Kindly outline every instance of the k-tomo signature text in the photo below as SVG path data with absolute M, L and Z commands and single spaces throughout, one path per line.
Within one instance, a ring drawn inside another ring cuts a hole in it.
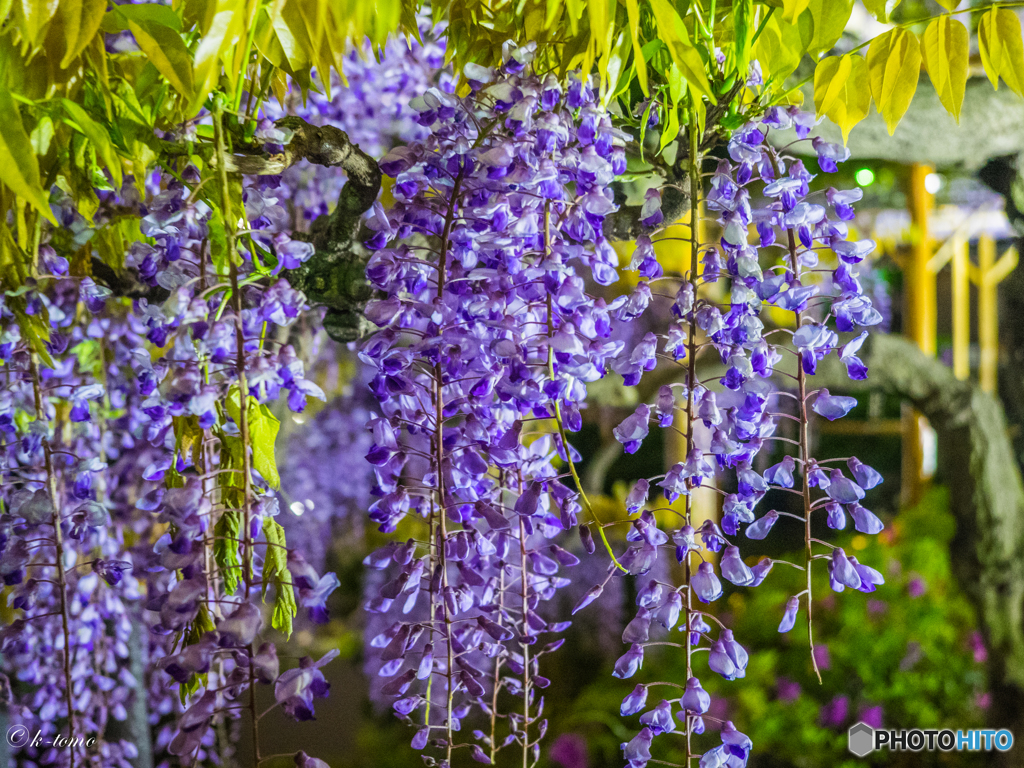
M 14 748 L 33 747 L 54 747 L 58 748 L 79 747 L 93 747 L 96 740 L 93 736 L 80 736 L 72 737 L 60 735 L 44 736 L 39 729 L 34 734 L 26 725 L 13 725 L 7 730 L 6 737 L 7 743 Z

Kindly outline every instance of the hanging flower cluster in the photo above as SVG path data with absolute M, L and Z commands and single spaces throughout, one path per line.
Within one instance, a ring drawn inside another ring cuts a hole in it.
M 44 229 L 37 255 L 38 279 L 0 299 L 0 356 L 5 384 L 1 393 L 0 573 L 12 591 L 13 622 L 0 631 L 2 673 L 13 679 L 12 716 L 45 736 L 106 734 L 93 749 L 22 748 L 39 765 L 123 765 L 144 747 L 116 737 L 107 722 L 150 716 L 124 727 L 138 734 L 154 726 L 152 748 L 163 763 L 230 756 L 238 728 L 215 738 L 211 724 L 236 715 L 253 683 L 274 684 L 279 704 L 300 720 L 313 716 L 313 699 L 327 692 L 323 677 L 312 663 L 278 678 L 274 647 L 257 642 L 264 622 L 260 593 L 273 600 L 272 624 L 287 633 L 300 607 L 315 621 L 326 620 L 326 600 L 338 580 L 316 572 L 323 564 L 324 533 L 291 514 L 283 520 L 299 544 L 286 551 L 284 531 L 278 524 L 273 443 L 277 422 L 267 407 L 281 400 L 294 412 L 322 393 L 304 374 L 304 364 L 286 342 L 287 328 L 305 309 L 304 298 L 278 276 L 312 256 L 312 246 L 289 238 L 296 209 L 311 219 L 331 206 L 345 177 L 336 169 L 291 168 L 284 176 L 244 182 L 242 207 L 232 212 L 208 192 L 217 181 L 187 166 L 154 172 L 140 188 L 130 177 L 121 189 L 98 188 L 100 210 L 87 222 L 56 188 L 53 199 L 61 230 Z M 348 88 L 338 89 L 330 102 L 314 93 L 305 112 L 313 122 L 335 122 L 376 151 L 428 132 L 411 118 L 408 102 L 438 78 L 444 56 L 426 24 L 423 44 L 392 41 L 382 61 L 351 56 Z M 367 508 L 367 469 L 339 475 L 337 468 L 314 461 L 327 472 L 313 477 L 292 463 L 285 468 L 289 504 L 297 498 L 328 529 L 350 507 Z M 124 265 L 138 280 L 130 295 L 147 295 L 128 306 L 89 278 L 69 278 L 69 257 L 95 239 L 114 237 L 125 243 Z M 331 411 L 349 427 L 355 444 L 370 442 L 362 433 L 367 413 Z M 307 434 L 308 451 L 322 450 L 327 421 L 316 422 L 321 438 Z M 328 493 L 326 473 L 330 473 L 338 492 Z M 303 753 L 301 765 L 321 764 Z
M 603 285 L 616 279 L 616 256 L 602 234 L 602 220 L 616 209 L 608 184 L 626 167 L 622 139 L 586 81 L 575 76 L 567 83 L 525 74 L 531 51 L 507 47 L 502 71 L 468 65 L 465 74 L 473 93 L 464 99 L 433 88 L 412 104 L 431 135 L 424 141 L 395 149 L 382 160 L 382 171 L 394 177 L 395 208 L 374 214 L 368 278 L 386 296 L 369 304 L 366 315 L 382 329 L 361 346 L 361 357 L 375 372 L 371 385 L 382 412 L 369 423 L 375 441 L 368 455 L 377 475 L 377 497 L 370 514 L 383 532 L 420 531 L 419 535 L 368 557 L 368 564 L 392 574 L 368 609 L 404 613 L 372 642 L 380 651 L 383 693 L 396 697 L 395 711 L 417 725 L 414 747 L 439 746 L 443 765 L 464 745 L 481 762 L 492 762 L 498 749 L 515 742 L 535 761 L 545 727 L 538 690 L 548 685 L 537 669 L 538 658 L 561 643 L 536 646 L 541 637 L 568 625 L 543 619 L 539 606 L 567 582 L 559 573 L 579 560 L 551 539 L 578 524 L 583 499 L 563 481 L 574 457 L 565 432 L 578 430 L 586 383 L 600 378 L 624 346 L 611 339 L 612 318 L 603 301 L 587 295 L 581 267 Z M 490 731 L 475 731 L 476 744 L 457 742 L 460 723 L 474 704 L 491 717 Z M 496 712 L 500 690 L 522 699 L 515 711 Z
M 201 174 L 185 162 L 99 194 L 99 210 L 89 223 L 56 191 L 53 208 L 63 227 L 19 243 L 37 270 L 23 288 L 0 295 L 0 571 L 15 619 L 0 631 L 0 674 L 11 678 L 13 715 L 45 736 L 101 734 L 96 746 L 24 747 L 23 756 L 37 765 L 127 766 L 144 747 L 167 765 L 230 757 L 238 712 L 249 714 L 256 760 L 260 753 L 256 686 L 272 687 L 276 704 L 296 720 L 309 720 L 329 687 L 322 669 L 337 651 L 282 672 L 269 630 L 290 634 L 295 615 L 323 623 L 337 576 L 321 573 L 329 533 L 360 508 L 393 542 L 367 557 L 370 662 L 376 690 L 413 729 L 412 746 L 433 751 L 426 763 L 450 766 L 456 751 L 485 764 L 514 744 L 532 765 L 546 730 L 541 661 L 569 625 L 551 606 L 557 591 L 573 585 L 577 611 L 620 589 L 619 571 L 637 577 L 637 612 L 621 635 L 629 650 L 615 662 L 615 677 L 634 678 L 651 643 L 681 647 L 687 658 L 686 681 L 638 684 L 622 703 L 622 716 L 639 715 L 640 732 L 622 747 L 630 768 L 647 765 L 655 735 L 679 733 L 702 768 L 745 766 L 752 743 L 728 721 L 716 723 L 721 744 L 697 750 L 711 703 L 695 669 L 701 652 L 709 670 L 730 680 L 745 675 L 747 652 L 706 606 L 723 595 L 722 581 L 757 587 L 778 561 L 744 562 L 739 538 L 764 539 L 782 516 L 797 517 L 804 529 L 806 590 L 788 600 L 778 630 L 791 631 L 803 609 L 812 633 L 811 567 L 824 559 L 834 589 L 874 590 L 882 576 L 810 533 L 815 512 L 832 528 L 878 534 L 882 522 L 859 503 L 881 477 L 854 457 L 843 468 L 809 455 L 810 417 L 841 418 L 856 402 L 809 386 L 820 360 L 835 351 L 854 380 L 868 375 L 857 354 L 869 327 L 881 321 L 856 267 L 874 246 L 847 236 L 859 190 L 811 194 L 805 165 L 766 143 L 768 132 L 793 126 L 805 138 L 812 121 L 794 110 L 769 109 L 761 121 L 735 132 L 705 200 L 724 233 L 716 245 L 692 241 L 690 270 L 668 277 L 653 250 L 659 235 L 639 237 L 630 267 L 642 276 L 633 292 L 609 302 L 592 294 L 618 280 L 618 256 L 604 237 L 605 219 L 618 210 L 610 183 L 626 171 L 625 142 L 587 78 L 532 74 L 532 49 L 505 45 L 502 68 L 465 67 L 461 94 L 425 24 L 424 44 L 392 42 L 380 64 L 355 59 L 337 96 L 265 109 L 257 136 L 270 148 L 287 139 L 270 122 L 286 112 L 341 126 L 368 150 L 390 150 L 379 165 L 393 180 L 391 210 L 377 203 L 366 217 L 369 281 L 379 293 L 365 314 L 380 329 L 359 348 L 375 406 L 332 405 L 291 442 L 283 500 L 291 511 L 280 525 L 273 407 L 299 412 L 324 393 L 309 377 L 288 329 L 309 307 L 281 275 L 312 257 L 314 247 L 288 234 L 331 208 L 345 179 L 338 169 L 291 168 L 280 178 L 226 179 L 221 111 L 209 114 L 221 161 Z M 627 452 L 637 451 L 655 423 L 685 437 L 685 460 L 630 489 L 625 552 L 616 555 L 582 489 L 568 435 L 581 429 L 587 386 L 613 371 L 634 386 L 662 360 L 678 364 L 682 375 L 613 430 Z M 124 302 L 68 263 L 92 240 L 113 233 L 128 242 L 123 263 L 141 282 Z M 727 470 L 735 474 L 737 492 L 725 495 L 722 522 L 694 524 L 692 493 Z M 147 708 L 154 742 L 143 746 L 115 734 Z M 756 508 L 772 488 L 799 496 L 802 514 Z M 660 194 L 650 190 L 637 218 L 648 231 L 664 223 Z M 847 151 L 815 139 L 819 168 L 833 172 Z M 375 479 L 351 464 L 308 459 L 365 452 Z M 753 468 L 768 444 L 793 448 L 766 472 Z M 573 528 L 591 559 L 571 583 Z M 665 286 L 671 286 L 669 328 L 650 321 Z M 764 330 L 767 305 L 792 314 L 793 326 Z M 669 526 L 652 492 L 684 506 Z M 716 382 L 697 375 L 709 357 L 724 367 Z M 701 163 L 692 161 L 691 190 L 701 190 Z M 606 576 L 580 598 L 596 564 Z M 323 768 L 323 762 L 299 752 L 297 766 Z M 787 419 L 799 425 L 795 440 L 780 434 Z M 685 577 L 676 584 L 668 564 L 674 555 Z M 728 299 L 713 300 L 713 283 L 727 284 Z M 818 263 L 825 251 L 839 258 L 835 268 Z M 655 703 L 655 686 L 673 689 Z
M 313 674 L 283 684 L 273 644 L 257 642 L 263 626 L 260 592 L 274 594 L 273 626 L 287 633 L 300 606 L 316 621 L 325 619 L 325 600 L 338 581 L 332 574 L 321 576 L 296 552 L 287 551 L 272 490 L 278 483 L 272 450 L 278 422 L 266 405 L 280 399 L 299 412 L 309 396 L 323 397 L 291 347 L 274 341 L 273 328 L 289 326 L 304 307 L 304 298 L 283 280 L 266 279 L 278 248 L 309 257 L 310 246 L 290 243 L 279 227 L 285 213 L 266 186 L 248 183 L 245 190 L 245 260 L 223 247 L 226 216 L 194 195 L 197 176 L 188 168 L 178 179 L 153 175 L 144 206 L 133 186 L 103 202 L 113 209 L 137 208 L 145 240 L 135 242 L 126 258 L 155 299 L 139 298 L 129 310 L 89 278 L 69 278 L 67 262 L 46 242 L 39 249 L 40 279 L 3 304 L 4 434 L 0 568 L 19 617 L 2 632 L 4 672 L 15 679 L 19 717 L 47 733 L 104 734 L 108 720 L 125 720 L 130 700 L 144 695 L 147 650 L 155 652 L 150 712 L 172 715 L 181 708 L 166 696 L 170 682 L 179 683 L 191 696 L 174 730 L 158 737 L 157 749 L 181 756 L 199 756 L 212 747 L 211 725 L 258 683 L 275 684 L 279 703 L 298 718 L 312 716 L 312 698 L 327 691 Z M 43 764 L 127 765 L 136 746 L 117 740 L 68 749 L 25 747 Z M 87 241 L 106 222 L 101 214 L 90 229 L 73 210 L 57 206 L 69 229 Z M 154 640 L 131 630 L 144 614 Z M 133 608 L 145 584 L 145 612 Z
M 691 269 L 680 278 L 663 277 L 649 240 L 638 241 L 633 263 L 644 279 L 623 306 L 644 309 L 652 299 L 654 283 L 678 283 L 671 310 L 675 319 L 665 334 L 647 338 L 645 354 L 674 360 L 683 373 L 679 383 L 662 387 L 655 403 L 642 405 L 614 431 L 629 453 L 648 436 L 651 422 L 685 435 L 686 457 L 665 474 L 637 481 L 625 503 L 635 519 L 628 552 L 619 559 L 633 574 L 647 574 L 663 550 L 673 553 L 685 569 L 682 585 L 651 578 L 637 595 L 638 612 L 622 636 L 631 647 L 616 663 L 615 676 L 629 679 L 641 669 L 645 647 L 653 642 L 684 648 L 687 662 L 687 683 L 640 683 L 622 702 L 622 715 L 640 714 L 641 731 L 622 748 L 631 768 L 647 765 L 654 735 L 684 733 L 688 758 L 693 752 L 691 737 L 704 731 L 710 700 L 693 668 L 697 653 L 705 651 L 709 670 L 729 680 L 744 676 L 749 657 L 730 630 L 699 605 L 712 603 L 724 594 L 720 577 L 738 586 L 759 586 L 777 561 L 765 557 L 751 566 L 740 556 L 740 536 L 763 540 L 781 516 L 796 517 L 804 527 L 806 556 L 802 564 L 787 564 L 807 571 L 807 590 L 789 599 L 778 630 L 792 630 L 802 601 L 806 608 L 809 643 L 812 629 L 811 567 L 825 559 L 833 589 L 874 590 L 883 577 L 837 547 L 811 537 L 813 515 L 822 513 L 831 529 L 845 529 L 850 514 L 858 531 L 876 535 L 883 527 L 878 518 L 860 504 L 867 490 L 881 482 L 879 474 L 854 458 L 846 460 L 848 471 L 810 456 L 808 432 L 811 411 L 832 421 L 852 410 L 857 400 L 810 388 L 809 381 L 821 359 L 835 350 L 853 380 L 865 379 L 868 371 L 856 355 L 870 327 L 882 321 L 858 279 L 858 264 L 874 247 L 874 242 L 849 240 L 847 225 L 861 191 L 829 189 L 818 203 L 809 191 L 810 174 L 802 163 L 767 143 L 768 132 L 795 126 L 801 140 L 809 133 L 810 121 L 794 109 L 771 108 L 762 120 L 736 131 L 728 146 L 730 160 L 719 160 L 706 201 L 723 233 L 718 244 L 703 245 L 693 238 Z M 736 493 L 724 494 L 721 526 L 708 519 L 696 530 L 691 516 L 693 491 L 727 468 L 735 474 Z M 752 744 L 727 721 L 720 723 L 721 744 L 702 754 L 700 768 L 745 766 Z M 656 487 L 670 503 L 683 496 L 685 504 L 679 527 L 661 530 L 654 513 L 661 508 L 649 498 Z M 770 510 L 758 515 L 757 506 L 772 487 L 798 496 L 803 514 Z M 752 467 L 756 455 L 776 440 L 794 451 L 762 474 Z M 829 172 L 849 156 L 845 148 L 814 139 L 820 169 Z M 769 304 L 792 314 L 793 326 L 766 332 L 762 312 Z M 725 368 L 717 382 L 698 378 L 698 359 L 711 356 Z M 797 421 L 797 440 L 776 434 L 780 416 Z M 728 298 L 722 303 L 710 298 L 706 285 L 728 280 Z M 649 709 L 649 691 L 665 685 L 674 691 Z M 674 627 L 687 634 L 679 644 L 662 639 Z M 823 266 L 819 254 L 830 251 L 838 257 L 835 268 Z M 719 553 L 718 571 L 704 552 Z M 794 414 L 784 410 L 784 398 L 795 401 Z M 771 341 L 777 333 L 789 343 Z M 855 335 L 842 342 L 839 333 Z
M 13 618 L 0 632 L 0 687 L 17 695 L 10 703 L 10 713 L 34 733 L 41 732 L 43 746 L 28 744 L 25 751 L 41 765 L 67 763 L 67 751 L 48 745 L 58 736 L 69 738 L 104 732 L 125 719 L 134 688 L 128 648 L 145 640 L 133 636 L 130 604 L 140 596 L 125 553 L 129 525 L 105 500 L 116 488 L 117 478 L 107 475 L 107 461 L 115 461 L 132 444 L 126 419 L 113 420 L 103 429 L 93 420 L 93 413 L 114 414 L 125 405 L 125 390 L 116 382 L 98 383 L 100 338 L 114 356 L 123 356 L 136 339 L 119 324 L 93 314 L 104 306 L 104 293 L 92 280 L 59 280 L 48 295 L 34 290 L 0 296 L 0 355 L 5 385 L 0 395 L 0 511 L 0 576 L 9 590 L 8 605 Z M 94 765 L 128 766 L 136 751 L 131 742 L 113 737 L 96 747 Z M 44 268 L 60 279 L 69 265 L 46 243 L 40 248 Z M 33 345 L 20 328 L 52 328 L 48 343 Z M 78 301 L 84 305 L 84 322 L 76 320 Z M 66 211 L 66 222 L 73 226 L 76 216 Z

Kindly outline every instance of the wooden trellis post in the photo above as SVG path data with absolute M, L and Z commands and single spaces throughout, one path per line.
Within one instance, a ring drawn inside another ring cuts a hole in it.
M 953 368 L 954 375 L 961 380 L 968 380 L 970 373 L 970 302 L 968 276 L 970 264 L 969 257 L 969 242 L 957 232 L 951 240 L 952 298 L 952 322 Z
M 906 332 L 926 354 L 932 355 L 936 354 L 936 286 L 932 244 L 929 229 L 929 218 L 934 206 L 934 198 L 926 189 L 925 178 L 935 170 L 927 165 L 915 164 L 910 168 L 909 189 L 909 201 L 911 217 L 911 254 L 906 270 L 907 297 Z
M 936 297 L 935 272 L 932 268 L 932 246 L 929 230 L 929 216 L 934 204 L 933 196 L 926 189 L 925 179 L 934 169 L 926 165 L 916 164 L 910 167 L 908 197 L 911 219 L 911 253 L 904 266 L 905 284 L 905 333 L 928 355 L 936 354 Z M 923 431 L 929 428 L 923 416 L 905 403 L 901 411 L 902 434 L 901 499 L 904 506 L 911 506 L 920 500 L 926 478 L 923 473 L 924 453 Z
M 1000 257 L 996 259 L 996 243 L 990 236 L 984 235 L 978 241 L 978 266 L 969 265 L 968 272 L 971 280 L 978 288 L 978 334 L 980 351 L 979 382 L 982 390 L 991 393 L 996 392 L 998 359 L 998 308 L 997 285 L 1015 269 L 1018 263 L 1018 254 L 1015 248 L 1011 247 Z

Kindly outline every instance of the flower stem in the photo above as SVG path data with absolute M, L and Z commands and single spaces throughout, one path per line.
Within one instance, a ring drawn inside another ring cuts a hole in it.
M 690 212 L 690 266 L 688 279 L 693 286 L 695 301 L 696 297 L 699 264 L 699 206 L 702 181 L 700 176 L 701 166 L 696 110 L 691 108 L 689 135 L 689 172 L 691 201 Z M 694 428 L 694 384 L 696 380 L 696 306 L 690 312 L 688 324 L 688 358 L 686 420 L 686 457 L 693 450 L 695 441 Z M 693 649 L 690 641 L 691 621 L 693 615 L 691 582 L 692 572 L 690 552 L 687 550 L 684 565 L 686 639 L 685 637 L 687 681 L 693 676 L 692 661 Z M 692 525 L 692 504 L 693 486 L 692 479 L 688 477 L 685 482 L 689 492 L 685 495 L 684 508 L 685 525 Z M 692 743 L 692 716 L 686 715 L 686 766 L 689 768 L 693 758 Z
M 438 518 L 439 540 L 435 545 L 441 574 L 441 588 L 440 601 L 443 619 L 447 661 L 446 666 L 446 680 L 447 686 L 445 719 L 446 741 L 446 764 L 450 768 L 453 745 L 453 731 L 452 714 L 454 693 L 453 688 L 453 675 L 454 653 L 452 645 L 452 622 L 447 603 L 448 579 L 445 549 L 447 537 L 447 517 L 444 487 L 443 400 L 443 373 L 440 360 L 433 365 L 435 417 L 434 452 L 439 514 Z M 439 250 L 437 302 L 442 303 L 447 273 L 447 259 L 451 230 L 455 220 L 456 210 L 465 168 L 461 168 L 454 181 L 446 215 Z
M 528 761 L 529 756 L 530 692 L 530 665 L 528 635 L 529 629 L 529 590 L 525 526 L 522 515 L 519 519 L 520 545 L 521 593 L 523 616 L 523 639 L 522 644 L 524 669 L 523 676 L 523 747 L 522 768 L 529 768 Z M 522 482 L 519 488 L 522 492 Z
M 245 601 L 250 599 L 253 577 L 253 544 L 251 527 L 252 473 L 250 450 L 251 440 L 248 409 L 249 392 L 246 374 L 243 321 L 243 307 L 238 275 L 237 255 L 234 230 L 237 220 L 233 217 L 226 165 L 227 150 L 223 127 L 223 107 L 218 103 L 214 111 L 214 123 L 216 147 L 218 158 L 217 168 L 221 190 L 221 204 L 223 209 L 233 307 L 235 311 L 236 351 L 236 367 L 239 391 L 239 428 L 242 447 L 243 492 L 242 567 Z M 254 649 L 252 643 L 247 646 L 248 666 L 248 706 L 252 728 L 253 765 L 258 766 L 260 761 L 258 717 L 255 696 L 256 677 L 254 663 Z
M 53 511 L 52 525 L 55 531 L 54 540 L 56 552 L 55 565 L 57 572 L 57 586 L 59 593 L 59 605 L 64 639 L 63 670 L 65 686 L 65 701 L 68 712 L 69 741 L 68 746 L 71 768 L 75 766 L 75 724 L 71 670 L 71 647 L 70 616 L 67 595 L 67 582 L 64 564 L 64 551 L 63 532 L 61 527 L 59 495 L 54 470 L 50 440 L 46 438 L 42 442 L 47 480 L 47 488 Z M 32 377 L 36 416 L 37 420 L 43 420 L 44 414 L 37 353 L 33 351 L 30 357 L 30 369 Z
M 811 527 L 811 517 L 812 505 L 807 467 L 810 459 L 809 440 L 809 416 L 807 411 L 806 380 L 802 360 L 798 360 L 798 369 L 797 378 L 799 393 L 799 444 L 800 460 L 804 469 L 802 473 L 802 493 L 804 505 L 805 547 L 807 596 L 807 621 L 808 639 L 811 656 L 812 666 L 820 684 L 822 680 L 814 653 L 812 601 L 812 573 L 811 566 L 813 558 Z M 790 260 L 795 277 L 799 279 L 799 266 L 795 233 L 793 229 L 787 229 Z M 802 320 L 801 311 L 794 311 L 796 326 L 799 330 Z
M 628 573 L 627 569 L 618 561 L 604 531 L 604 525 L 600 520 L 587 496 L 572 457 L 565 427 L 561 414 L 559 400 L 556 396 L 553 402 L 556 425 L 559 433 L 569 470 L 578 490 L 582 504 L 596 527 L 603 544 L 613 563 L 621 572 Z M 545 223 L 544 234 L 545 256 L 549 255 L 551 250 L 551 225 L 549 204 L 545 203 Z M 549 340 L 554 334 L 553 309 L 552 297 L 549 291 L 547 295 L 547 319 Z M 547 359 L 549 378 L 555 381 L 553 348 L 549 342 Z

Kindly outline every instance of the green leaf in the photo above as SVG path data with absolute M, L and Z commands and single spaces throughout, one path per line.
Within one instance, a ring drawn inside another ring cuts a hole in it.
M 57 0 L 18 0 L 14 3 L 16 24 L 26 41 L 33 46 L 42 41 L 43 33 L 46 26 L 56 13 L 58 6 Z
M 958 122 L 964 97 L 969 68 L 969 32 L 961 22 L 946 16 L 934 18 L 924 33 L 922 51 L 926 69 L 941 103 Z
M 27 340 L 31 348 L 36 352 L 43 364 L 50 368 L 54 368 L 55 364 L 46 346 L 50 339 L 50 327 L 48 322 L 37 314 L 28 314 L 24 307 L 25 301 L 23 297 L 17 297 L 7 301 L 7 307 L 14 315 L 23 339 Z
M 983 66 L 994 88 L 998 90 L 998 80 L 1000 76 L 1009 88 L 1019 95 L 1024 96 L 1024 46 L 1022 39 L 1020 20 L 1012 10 L 996 7 L 983 15 L 978 28 L 979 48 Z
M 783 12 L 782 17 L 784 21 L 791 24 L 795 22 L 798 16 L 806 10 L 809 5 L 810 0 L 783 0 Z
M 58 224 L 50 208 L 48 195 L 41 185 L 38 164 L 31 140 L 23 125 L 18 108 L 10 90 L 0 83 L 0 162 L 0 180 L 17 196 L 22 198 L 30 203 L 53 224 Z
M 808 7 L 809 13 L 804 15 L 801 20 L 810 17 L 811 34 L 805 50 L 815 60 L 821 53 L 829 51 L 841 37 L 851 16 L 853 8 L 853 0 L 810 0 Z
M 638 0 L 626 0 L 627 16 L 634 54 L 634 65 L 638 82 L 644 95 L 649 96 L 647 65 L 639 41 L 639 30 L 640 26 Z
M 708 81 L 704 62 L 696 48 L 692 44 L 685 26 L 676 9 L 666 0 L 651 0 L 651 5 L 658 28 L 658 36 L 668 47 L 672 60 L 679 68 L 691 88 L 713 104 L 717 103 Z
M 226 230 L 222 213 L 219 207 L 213 207 L 211 215 L 207 223 L 209 241 L 211 252 L 211 260 L 218 275 L 224 276 L 228 274 L 229 267 Z
M 61 69 L 66 69 L 93 41 L 104 19 L 104 12 L 107 6 L 107 0 L 61 0 L 58 10 L 58 15 L 61 19 L 64 33 L 65 49 L 64 55 L 60 63 Z
M 238 42 L 241 32 L 246 10 L 246 4 L 235 5 L 230 3 L 224 3 L 225 7 L 214 15 L 208 30 L 201 39 L 195 53 L 194 74 L 194 84 L 195 92 L 192 99 L 191 112 L 196 114 L 202 106 L 206 98 L 216 85 L 221 68 L 221 57 L 226 48 Z
M 264 599 L 269 585 L 274 584 L 276 594 L 272 620 L 272 626 L 290 637 L 292 630 L 292 620 L 297 611 L 297 604 L 295 600 L 291 574 L 287 567 L 287 556 L 285 532 L 282 526 L 271 516 L 263 519 L 263 529 L 267 544 L 262 577 Z
M 939 5 L 947 10 L 951 11 L 957 8 L 963 0 L 935 0 Z
M 871 99 L 867 64 L 862 56 L 854 54 L 848 54 L 841 57 L 826 57 L 819 62 L 815 71 L 814 90 L 815 105 L 818 117 L 825 115 L 842 130 L 844 143 L 848 140 L 850 130 L 868 115 Z
M 674 105 L 665 109 L 668 113 L 667 123 L 663 132 L 661 133 L 659 151 L 663 150 L 671 143 L 678 138 L 680 129 L 679 116 L 679 105 Z
M 734 46 L 734 56 L 737 70 L 743 77 L 747 71 L 750 59 L 753 36 L 755 32 L 754 17 L 754 5 L 753 0 L 736 0 L 733 4 Z
M 280 489 L 280 480 L 275 455 L 275 442 L 280 426 L 280 422 L 266 405 L 260 404 L 251 395 L 248 400 L 247 416 L 249 436 L 252 449 L 253 466 L 274 490 Z M 229 392 L 226 405 L 229 415 L 241 427 L 240 391 L 236 385 Z
M 251 410 L 250 431 L 252 437 L 254 466 L 257 470 L 274 490 L 280 489 L 280 479 L 277 468 L 275 453 L 275 441 L 280 428 L 280 422 L 265 404 L 261 404 Z
M 170 6 L 157 3 L 144 3 L 136 5 L 126 4 L 117 6 L 108 14 L 109 20 L 104 20 L 104 29 L 108 24 L 117 25 L 122 25 L 111 31 L 122 31 L 129 28 L 128 24 L 132 22 L 142 25 L 151 23 L 168 28 L 179 33 L 183 30 L 179 16 Z
M 780 85 L 795 71 L 803 55 L 804 42 L 799 25 L 784 22 L 778 13 L 774 13 L 765 23 L 753 47 L 753 58 L 760 62 L 764 76 L 772 78 Z
M 141 50 L 145 53 L 148 59 L 176 90 L 186 98 L 191 98 L 193 90 L 193 73 L 190 55 L 179 33 L 170 27 L 153 21 L 137 22 L 129 20 L 128 26 Z M 144 6 L 123 6 L 123 7 L 140 8 Z
M 121 186 L 123 181 L 121 163 L 109 136 L 108 130 L 92 119 L 82 107 L 65 97 L 62 101 L 62 106 L 75 125 L 92 143 L 94 148 L 111 173 L 117 187 Z
M 210 29 L 218 4 L 217 0 L 184 0 L 179 4 L 182 18 L 183 29 L 188 30 L 195 27 L 201 35 L 206 35 Z
M 916 90 L 919 79 L 922 59 L 919 42 L 914 34 L 904 29 L 894 28 L 872 40 L 867 56 L 871 95 L 884 119 L 891 135 L 908 108 Z
M 864 4 L 868 11 L 878 20 L 884 23 L 888 22 L 892 13 L 899 4 L 901 0 L 864 0 Z
M 226 509 L 215 526 L 214 557 L 221 573 L 226 594 L 234 595 L 241 577 L 241 570 L 239 556 L 239 537 L 242 521 L 242 513 L 237 509 Z
M 49 116 L 43 115 L 39 120 L 30 135 L 30 139 L 33 150 L 37 156 L 44 156 L 48 151 L 54 135 L 54 127 L 53 122 Z

